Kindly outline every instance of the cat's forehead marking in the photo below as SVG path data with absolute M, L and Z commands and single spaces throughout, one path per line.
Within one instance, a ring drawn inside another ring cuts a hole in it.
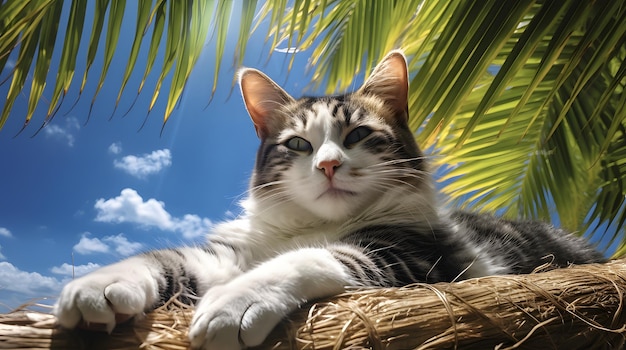
M 389 126 L 385 123 L 384 119 L 372 114 L 371 108 L 366 104 L 350 95 L 327 97 L 305 97 L 298 100 L 288 108 L 287 114 L 291 115 L 284 130 L 280 133 L 279 140 L 285 140 L 296 135 L 304 138 L 312 142 L 323 142 L 330 139 L 341 138 L 347 130 L 360 125 L 366 124 L 378 130 L 388 130 Z
M 334 119 L 330 109 L 327 101 L 320 100 L 313 104 L 307 114 L 309 118 L 309 122 L 305 129 L 305 130 L 309 131 L 314 130 L 323 130 L 324 134 L 329 137 L 331 132 L 334 128 Z
M 361 116 L 358 109 L 354 110 L 344 99 L 343 97 L 331 97 L 333 98 L 321 99 L 310 105 L 307 115 L 310 119 L 318 121 L 318 125 L 323 120 L 325 125 L 329 127 L 342 128 L 347 127 L 361 119 Z

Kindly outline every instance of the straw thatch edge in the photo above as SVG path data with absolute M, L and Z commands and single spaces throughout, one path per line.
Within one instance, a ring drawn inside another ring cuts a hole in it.
M 582 349 L 600 348 L 613 349 L 623 347 L 626 329 L 626 316 L 623 305 L 626 288 L 626 259 L 600 264 L 590 264 L 526 275 L 486 277 L 453 283 L 422 284 L 399 288 L 356 290 L 303 307 L 278 326 L 260 349 L 344 349 L 348 348 L 395 349 L 424 349 L 431 348 L 494 349 L 541 348 Z M 186 349 L 188 345 L 186 334 L 193 311 L 191 307 L 172 301 L 167 305 L 130 324 L 118 326 L 112 335 L 85 330 L 67 331 L 56 327 L 54 317 L 46 312 L 22 310 L 0 315 L 0 349 Z

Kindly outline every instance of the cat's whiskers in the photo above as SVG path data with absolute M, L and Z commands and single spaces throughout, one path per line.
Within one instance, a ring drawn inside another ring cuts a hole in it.
M 405 158 L 400 158 L 392 159 L 384 161 L 368 166 L 373 168 L 373 167 L 394 165 L 409 162 L 428 159 L 428 157 L 424 156 L 419 156 L 421 157 Z
M 256 197 L 258 203 L 262 205 L 269 203 L 271 204 L 265 208 L 271 208 L 277 205 L 281 204 L 281 199 L 285 199 L 289 198 L 289 193 L 286 189 L 282 188 L 275 188 L 266 192 L 261 196 Z
M 289 193 L 285 186 L 281 186 L 289 182 L 286 180 L 278 180 L 271 182 L 267 183 L 256 186 L 250 188 L 247 192 L 254 197 L 259 207 L 261 207 L 268 202 L 273 203 L 269 206 L 264 207 L 264 210 L 270 209 L 279 204 L 280 199 L 286 199 L 289 197 Z
M 405 205 L 403 206 L 398 206 L 394 207 L 394 216 L 399 217 L 404 217 L 408 220 L 415 223 L 421 223 L 425 225 L 424 227 L 431 231 L 433 230 L 433 223 L 430 222 L 431 213 L 424 212 L 423 207 L 419 205 Z M 389 193 L 390 183 L 399 183 L 412 189 L 413 193 L 422 193 L 423 189 L 418 188 L 415 185 L 394 177 L 387 176 L 383 177 L 377 176 L 375 181 L 371 182 L 371 189 L 384 194 Z M 422 204 L 428 205 L 429 201 L 426 199 Z M 415 176 L 421 179 L 421 175 L 413 174 Z M 394 172 L 390 171 L 388 172 L 392 173 Z
M 282 185 L 283 184 L 288 183 L 288 180 L 276 180 L 274 181 L 265 183 L 258 185 L 252 187 L 247 190 L 247 193 L 250 193 L 259 190 L 269 187 Z
M 247 191 L 249 195 L 254 195 L 254 198 L 261 201 L 268 200 L 274 200 L 284 194 L 288 194 L 288 192 L 285 188 L 285 184 L 290 182 L 287 180 L 279 180 L 271 182 L 252 187 Z M 283 196 L 286 198 L 288 196 Z
M 393 169 L 377 169 L 372 172 L 376 175 L 383 175 L 392 174 L 396 177 L 413 177 L 421 180 L 427 178 L 429 174 L 426 172 L 408 168 L 395 168 Z
M 377 176 L 376 180 L 372 180 L 372 187 L 380 186 L 383 191 L 388 190 L 390 183 L 398 183 L 407 186 L 416 191 L 421 191 L 422 189 L 413 184 L 395 176 Z M 422 175 L 409 173 L 401 177 L 412 177 L 418 180 L 422 180 L 425 178 L 421 176 Z M 391 174 L 396 175 L 398 174 L 391 171 L 388 172 Z M 378 173 L 377 175 L 383 175 Z
M 405 177 L 412 177 L 420 181 L 426 181 L 430 175 L 427 171 L 417 169 L 409 167 L 393 167 L 393 165 L 396 165 L 417 160 L 418 160 L 422 157 L 419 158 L 403 159 L 386 161 L 381 163 L 376 164 L 366 167 L 366 169 L 370 170 L 375 176 L 379 176 L 383 175 L 392 174 L 394 178 Z M 391 177 L 386 177 L 387 180 Z

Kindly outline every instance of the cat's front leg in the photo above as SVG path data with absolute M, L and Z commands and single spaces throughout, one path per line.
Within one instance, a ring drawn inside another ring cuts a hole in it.
M 89 324 L 104 324 L 109 332 L 115 327 L 116 321 L 121 315 L 125 319 L 138 315 L 150 310 L 180 293 L 184 295 L 202 295 L 210 286 L 224 283 L 242 272 L 232 257 L 235 253 L 226 247 L 216 247 L 206 250 L 199 247 L 182 248 L 151 251 L 101 268 L 68 283 L 62 291 L 53 311 L 60 325 L 69 329 L 74 328 L 82 322 Z
M 353 283 L 352 278 L 343 265 L 335 259 L 330 251 L 322 248 L 305 248 L 279 255 L 225 284 L 211 288 L 203 297 L 196 309 L 189 336 L 193 348 L 202 349 L 236 350 L 261 344 L 270 332 L 284 317 L 304 303 L 317 298 L 334 295 L 343 291 L 345 286 Z

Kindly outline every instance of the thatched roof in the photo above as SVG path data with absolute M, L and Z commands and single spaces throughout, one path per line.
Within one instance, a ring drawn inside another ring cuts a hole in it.
M 626 292 L 626 259 L 607 263 L 580 266 L 527 275 L 487 277 L 454 283 L 420 284 L 404 288 L 357 290 L 305 306 L 279 325 L 260 349 L 363 349 L 428 349 L 433 348 L 490 349 L 570 349 L 623 348 L 626 331 L 626 314 L 624 310 L 624 296 Z M 159 309 L 133 324 L 119 326 L 110 336 L 104 333 L 89 331 L 66 331 L 56 328 L 54 317 L 46 313 L 22 310 L 0 316 L 0 349 L 187 349 L 186 335 L 193 309 L 173 302 L 166 308 Z

